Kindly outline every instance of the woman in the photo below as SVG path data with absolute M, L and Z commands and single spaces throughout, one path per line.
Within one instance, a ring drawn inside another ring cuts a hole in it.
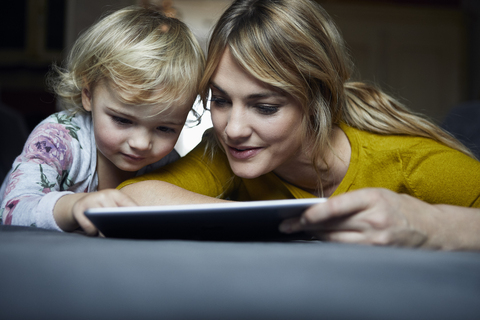
M 186 157 L 159 171 L 124 183 L 122 190 L 141 204 L 197 203 L 230 200 L 258 200 L 315 197 L 332 197 L 357 189 L 371 187 L 388 189 L 411 196 L 400 196 L 385 190 L 368 191 L 380 197 L 398 199 L 397 210 L 378 212 L 365 216 L 364 211 L 351 210 L 339 216 L 325 214 L 332 201 L 310 208 L 301 219 L 285 221 L 279 228 L 283 232 L 309 231 L 320 238 L 339 241 L 433 247 L 442 247 L 442 243 L 433 242 L 425 227 L 426 217 L 401 211 L 403 202 L 419 207 L 416 198 L 431 203 L 480 207 L 480 164 L 467 148 L 427 120 L 411 112 L 388 95 L 369 85 L 349 81 L 352 67 L 342 39 L 332 20 L 318 4 L 309 0 L 243 0 L 234 2 L 221 17 L 214 30 L 210 41 L 206 71 L 201 83 L 201 93 L 205 104 L 210 91 L 213 131 L 206 133 L 203 142 Z

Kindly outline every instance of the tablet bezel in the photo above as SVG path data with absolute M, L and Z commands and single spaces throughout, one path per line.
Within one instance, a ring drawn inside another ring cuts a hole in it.
M 306 208 L 326 200 L 325 198 L 310 198 L 306 199 L 292 199 L 218 203 L 157 206 L 123 207 L 109 208 L 91 208 L 84 213 L 106 237 L 144 239 L 180 239 L 203 240 L 238 240 L 242 241 L 255 240 L 280 240 L 307 239 L 311 237 L 303 233 L 288 235 L 278 232 L 278 224 L 285 219 L 301 215 Z

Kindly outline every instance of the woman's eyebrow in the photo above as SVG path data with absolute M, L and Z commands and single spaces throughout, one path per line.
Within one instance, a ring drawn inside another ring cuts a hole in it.
M 252 94 L 247 96 L 247 99 L 260 99 L 274 97 L 282 97 L 284 96 L 278 93 L 273 91 L 271 92 L 260 93 Z
M 212 82 L 210 82 L 210 85 L 211 89 L 215 89 L 219 91 L 223 94 L 227 94 L 223 89 L 214 83 Z
M 257 99 L 273 97 L 284 97 L 284 95 L 278 92 L 269 90 L 267 91 L 258 93 L 254 93 L 250 95 L 247 96 L 247 99 Z M 219 91 L 223 94 L 228 96 L 228 93 L 219 86 L 212 82 L 210 84 L 211 88 L 213 88 Z

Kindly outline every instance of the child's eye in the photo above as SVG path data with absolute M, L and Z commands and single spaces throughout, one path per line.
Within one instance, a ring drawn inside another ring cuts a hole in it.
M 157 130 L 162 131 L 160 132 L 171 133 L 175 133 L 175 130 L 172 128 L 167 127 L 163 126 L 159 126 L 158 128 L 157 126 Z
M 133 124 L 132 123 L 132 121 L 121 117 L 116 116 L 112 116 L 112 120 L 117 123 L 121 125 Z
M 259 113 L 265 115 L 270 115 L 275 113 L 278 112 L 279 108 L 280 107 L 268 105 L 258 105 L 256 107 Z
M 212 96 L 210 100 L 211 104 L 212 104 L 217 107 L 222 107 L 228 104 L 229 103 L 228 100 L 225 99 L 220 97 Z

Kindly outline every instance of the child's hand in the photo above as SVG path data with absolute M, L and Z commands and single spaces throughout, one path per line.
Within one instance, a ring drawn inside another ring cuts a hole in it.
M 80 227 L 84 230 L 87 235 L 94 236 L 98 235 L 98 230 L 88 218 L 84 214 L 85 211 L 90 208 L 101 207 L 113 207 L 138 206 L 130 197 L 115 189 L 106 189 L 101 191 L 89 193 L 83 193 L 71 194 L 61 197 L 57 202 L 54 209 L 54 217 L 58 225 L 62 230 L 70 232 Z

